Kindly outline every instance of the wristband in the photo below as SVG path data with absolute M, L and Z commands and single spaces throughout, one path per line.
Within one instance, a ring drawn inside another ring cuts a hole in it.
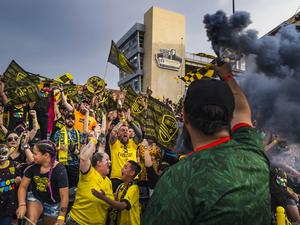
M 59 215 L 61 216 L 58 216 L 57 220 L 60 220 L 65 221 L 65 216 Z
M 26 203 L 22 203 L 17 206 L 21 207 L 22 206 L 26 206 Z
M 91 138 L 88 140 L 96 145 L 97 143 L 97 139 L 96 139 L 92 137 L 93 138 Z
M 223 80 L 226 81 L 233 79 L 233 76 L 231 72 L 229 73 L 223 77 Z

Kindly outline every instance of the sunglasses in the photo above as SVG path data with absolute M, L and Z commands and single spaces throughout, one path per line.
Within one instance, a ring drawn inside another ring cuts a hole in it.
M 74 120 L 76 119 L 72 116 L 68 116 L 70 117 L 66 117 L 66 119 L 70 120 Z
M 18 137 L 16 136 L 14 137 L 8 137 L 7 140 L 9 142 L 14 141 L 12 140 L 17 141 L 18 139 Z

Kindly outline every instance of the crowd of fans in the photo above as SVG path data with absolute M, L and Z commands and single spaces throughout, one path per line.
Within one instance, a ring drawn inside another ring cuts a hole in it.
M 0 117 L 0 206 L 6 210 L 0 210 L 0 224 L 6 225 L 17 224 L 74 225 L 97 224 L 140 224 L 143 219 L 143 213 L 160 176 L 168 169 L 170 165 L 185 157 L 165 150 L 158 146 L 154 140 L 144 138 L 143 127 L 137 126 L 129 110 L 122 108 L 124 100 L 124 92 L 113 95 L 118 106 L 117 110 L 99 112 L 98 105 L 100 96 L 85 96 L 87 91 L 84 87 L 75 99 L 65 95 L 62 86 L 44 89 L 47 94 L 37 101 L 18 105 L 9 105 L 9 98 L 5 91 L 5 82 L 1 81 L 0 93 L 1 100 Z M 288 146 L 286 142 L 279 137 L 265 131 L 260 133 L 263 140 L 265 152 L 271 163 L 270 182 L 271 202 L 273 213 L 278 205 L 285 207 L 289 221 L 300 221 L 300 215 L 298 210 L 300 173 L 295 169 L 297 163 L 295 159 L 299 158 L 297 146 Z M 172 108 L 176 115 L 178 126 L 182 128 L 177 143 L 177 150 L 186 153 L 194 148 L 189 143 L 181 143 L 187 140 L 186 136 L 187 132 L 183 126 L 183 98 L 175 105 L 170 99 L 164 98 L 163 102 Z M 291 160 L 287 160 L 287 152 L 292 155 Z M 166 186 L 172 191 L 173 186 Z
M 84 93 L 89 91 L 85 88 L 75 98 L 65 95 L 62 86 L 42 89 L 47 95 L 34 102 L 17 105 L 9 105 L 9 97 L 5 91 L 5 81 L 1 83 L 0 95 L 2 103 L 0 109 L 0 137 L 1 141 L 0 150 L 0 201 L 1 207 L 7 210 L 0 210 L 0 224 L 10 225 L 18 219 L 18 224 L 109 224 L 140 224 L 140 215 L 145 208 L 159 176 L 170 164 L 177 160 L 177 155 L 170 152 L 172 160 L 162 160 L 164 152 L 153 140 L 143 138 L 143 130 L 136 125 L 130 111 L 121 107 L 124 100 L 124 93 L 120 92 L 113 95 L 117 105 L 117 110 L 99 112 L 97 109 L 100 96 L 95 95 L 91 98 Z

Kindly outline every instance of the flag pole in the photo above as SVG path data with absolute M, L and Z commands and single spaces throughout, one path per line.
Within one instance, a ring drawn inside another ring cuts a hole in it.
M 103 77 L 104 81 L 105 81 L 108 69 L 108 60 L 106 63 L 104 75 L 104 79 Z

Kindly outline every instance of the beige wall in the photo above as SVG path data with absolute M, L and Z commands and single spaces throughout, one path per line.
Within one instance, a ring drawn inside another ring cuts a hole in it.
M 184 89 L 184 83 L 175 79 L 178 75 L 183 75 L 185 71 L 184 72 L 185 40 L 185 18 L 183 15 L 156 7 L 153 7 L 145 13 L 144 18 L 145 29 L 144 46 L 144 73 L 143 92 L 149 87 L 153 90 L 153 96 L 158 97 L 168 97 L 177 102 L 179 96 L 182 96 Z M 177 71 L 159 68 L 155 58 L 155 54 L 159 53 L 160 49 L 176 49 L 176 55 L 182 58 L 182 63 L 181 68 Z

